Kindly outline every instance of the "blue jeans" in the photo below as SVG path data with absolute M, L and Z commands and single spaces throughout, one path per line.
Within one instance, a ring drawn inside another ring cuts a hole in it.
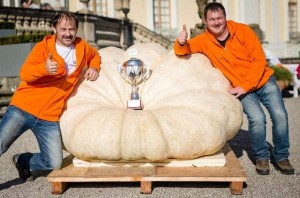
M 27 153 L 21 154 L 18 161 L 22 164 L 27 166 L 31 171 L 40 170 L 46 170 L 57 169 L 61 168 L 63 159 L 60 127 L 58 122 L 52 122 L 41 120 L 30 114 L 14 106 L 9 106 L 0 124 L 0 157 L 7 150 L 16 139 L 26 131 L 30 129 L 34 134 L 37 140 L 40 149 L 40 153 L 29 154 Z
M 272 132 L 273 150 L 272 148 L 273 160 L 274 162 L 278 162 L 284 159 L 288 159 L 289 155 L 289 146 L 290 148 L 289 138 L 288 115 L 283 101 L 281 93 L 277 85 L 273 76 L 272 76 L 266 84 L 261 88 L 253 92 L 251 92 L 241 97 L 241 102 L 243 106 L 243 112 L 247 115 L 249 131 L 252 143 L 252 147 L 254 156 L 256 160 L 261 159 L 270 159 L 269 145 L 266 140 L 266 117 L 261 105 L 260 102 L 265 106 L 269 113 L 272 121 Z

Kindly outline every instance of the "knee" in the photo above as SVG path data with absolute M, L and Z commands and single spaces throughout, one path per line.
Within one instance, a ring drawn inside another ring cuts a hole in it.
M 256 126 L 262 125 L 262 126 L 266 125 L 266 118 L 264 114 L 257 114 L 257 115 L 250 117 L 248 117 L 249 125 Z
M 271 116 L 272 121 L 276 123 L 282 123 L 287 122 L 288 118 L 287 112 L 286 111 L 282 111 L 278 110 L 274 112 L 273 116 Z
M 62 166 L 63 160 L 62 156 L 58 155 L 52 155 L 54 156 L 49 156 L 42 159 L 42 164 L 43 162 L 44 169 L 49 170 L 56 169 L 60 169 Z
M 58 158 L 56 159 L 51 161 L 48 168 L 51 169 L 61 169 L 62 168 L 63 160 L 62 158 Z

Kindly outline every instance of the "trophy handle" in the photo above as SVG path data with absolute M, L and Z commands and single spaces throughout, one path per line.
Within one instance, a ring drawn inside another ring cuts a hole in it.
M 128 79 L 127 74 L 126 76 L 123 66 L 122 68 L 122 64 L 119 64 L 117 65 L 118 69 L 117 67 L 118 71 L 118 72 L 120 75 L 125 81 L 125 82 L 130 83 L 130 81 Z
M 144 65 L 144 71 L 145 69 L 143 77 L 143 82 L 144 82 L 149 79 L 152 73 L 152 70 L 150 69 L 151 67 L 150 68 L 150 63 L 148 60 Z

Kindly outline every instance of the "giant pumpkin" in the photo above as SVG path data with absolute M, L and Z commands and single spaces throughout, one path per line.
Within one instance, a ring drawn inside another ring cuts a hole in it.
M 99 50 L 102 59 L 100 75 L 96 81 L 92 82 L 81 79 L 68 101 L 60 121 L 63 140 L 66 150 L 78 158 L 85 160 L 93 159 L 114 160 L 130 160 L 147 159 L 153 161 L 160 161 L 168 158 L 191 159 L 215 153 L 223 147 L 227 140 L 231 139 L 240 129 L 242 122 L 242 107 L 239 101 L 227 92 L 230 87 L 229 81 L 222 75 L 220 71 L 214 68 L 207 57 L 201 54 L 195 54 L 178 58 L 173 51 L 166 51 L 160 44 L 149 43 L 147 44 L 136 44 L 126 51 L 113 47 L 109 47 Z M 118 70 L 118 64 L 122 63 L 130 58 L 127 52 L 135 48 L 137 52 L 136 56 L 145 63 L 151 66 L 152 74 L 150 78 L 139 86 L 139 93 L 144 105 L 144 110 L 135 110 L 127 109 L 127 101 L 130 96 L 131 86 L 120 77 Z

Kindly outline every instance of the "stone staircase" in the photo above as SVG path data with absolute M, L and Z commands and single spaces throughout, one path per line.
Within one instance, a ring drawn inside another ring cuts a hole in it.
M 0 88 L 0 120 L 1 120 L 3 116 L 6 111 L 9 104 L 11 100 L 11 96 L 12 98 L 13 92 L 11 91 L 2 91 Z
M 0 77 L 0 121 L 6 111 L 8 106 L 10 103 L 12 97 L 20 81 L 20 78 L 18 77 Z

